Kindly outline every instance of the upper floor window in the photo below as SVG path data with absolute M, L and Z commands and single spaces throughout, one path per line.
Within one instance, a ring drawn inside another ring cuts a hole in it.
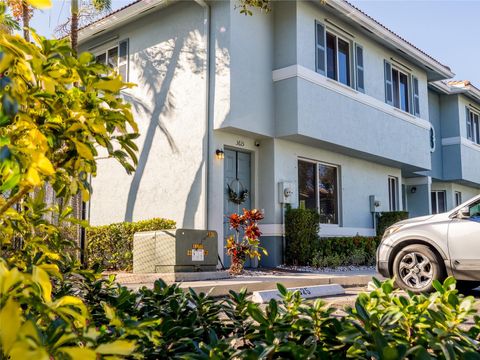
M 128 66 L 129 44 L 128 39 L 127 39 L 120 42 L 116 45 L 96 53 L 96 61 L 104 64 L 116 70 L 121 76 L 124 81 L 128 81 Z
M 338 167 L 321 163 L 302 160 L 298 160 L 298 181 L 299 207 L 317 210 L 320 214 L 320 223 L 327 224 L 338 224 L 339 205 L 338 182 Z
M 472 141 L 478 144 L 480 144 L 480 130 L 479 115 L 471 110 L 472 109 L 467 108 L 467 138 Z
M 364 69 L 363 48 L 357 44 L 342 37 L 331 31 L 328 31 L 323 24 L 316 22 L 316 71 L 321 74 L 346 85 L 353 87 L 355 81 L 357 90 L 364 92 Z M 352 73 L 352 68 L 355 68 L 355 74 Z M 355 53 L 352 49 L 355 44 Z
M 393 67 L 391 63 L 384 61 L 385 85 L 385 102 L 391 105 L 406 112 L 410 112 L 416 116 L 420 115 L 419 83 L 417 78 L 395 67 Z

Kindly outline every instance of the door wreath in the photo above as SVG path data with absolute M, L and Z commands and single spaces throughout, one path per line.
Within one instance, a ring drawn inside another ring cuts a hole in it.
M 249 192 L 238 179 L 234 179 L 230 184 L 227 184 L 227 188 L 228 192 L 229 200 L 234 203 L 239 205 L 243 203 L 248 199 L 249 193 Z M 240 190 L 238 194 L 234 189 L 233 191 L 233 184 L 238 182 Z

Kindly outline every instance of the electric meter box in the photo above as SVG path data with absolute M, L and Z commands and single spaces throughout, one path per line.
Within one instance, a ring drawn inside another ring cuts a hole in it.
M 215 231 L 186 229 L 140 232 L 135 234 L 133 242 L 133 273 L 163 273 L 186 272 L 211 271 L 216 271 L 218 252 L 218 236 Z
M 279 182 L 278 185 L 278 190 L 279 202 L 283 204 L 293 204 L 296 200 L 295 182 Z

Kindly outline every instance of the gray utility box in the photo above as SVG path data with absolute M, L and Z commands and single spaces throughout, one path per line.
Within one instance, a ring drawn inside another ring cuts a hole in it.
M 216 231 L 184 229 L 173 230 L 141 232 L 135 234 L 133 244 L 133 273 L 163 273 L 184 272 L 207 271 L 216 271 L 218 252 L 218 237 Z

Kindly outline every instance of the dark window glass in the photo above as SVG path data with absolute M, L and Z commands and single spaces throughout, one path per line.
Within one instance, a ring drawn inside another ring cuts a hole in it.
M 399 100 L 400 105 L 400 109 L 407 112 L 409 111 L 409 103 L 408 78 L 406 74 L 400 73 L 399 76 L 399 90 L 400 102 Z
M 389 177 L 388 181 L 389 189 L 389 210 L 392 211 L 396 211 L 397 209 L 397 203 L 398 205 L 397 196 L 398 192 L 397 179 L 394 177 Z
M 478 144 L 480 144 L 480 130 L 479 117 L 477 114 L 473 114 L 473 122 L 472 120 L 473 126 L 473 141 Z
M 437 214 L 442 213 L 446 211 L 446 192 L 444 191 L 433 191 L 431 192 L 432 212 L 433 214 Z
M 320 223 L 333 224 L 338 224 L 338 200 L 337 177 L 337 169 L 338 168 L 321 164 L 318 164 L 319 184 L 319 196 L 320 202 L 319 206 L 320 214 Z
M 298 161 L 298 179 L 299 207 L 302 208 L 317 210 L 316 177 L 316 164 L 308 162 L 302 161 Z
M 97 56 L 96 55 L 96 60 L 97 62 L 102 64 L 106 64 L 106 53 L 103 53 L 101 54 Z
M 328 32 L 326 36 L 327 40 L 327 77 L 332 79 L 337 80 L 337 62 L 336 55 L 337 57 L 336 41 L 336 37 L 333 35 L 329 33 Z
M 350 59 L 349 44 L 341 39 L 338 39 L 338 73 L 339 71 L 338 77 L 338 81 L 346 85 L 350 85 Z
M 432 214 L 437 214 L 437 201 L 436 192 L 431 192 L 431 200 L 432 210 Z

